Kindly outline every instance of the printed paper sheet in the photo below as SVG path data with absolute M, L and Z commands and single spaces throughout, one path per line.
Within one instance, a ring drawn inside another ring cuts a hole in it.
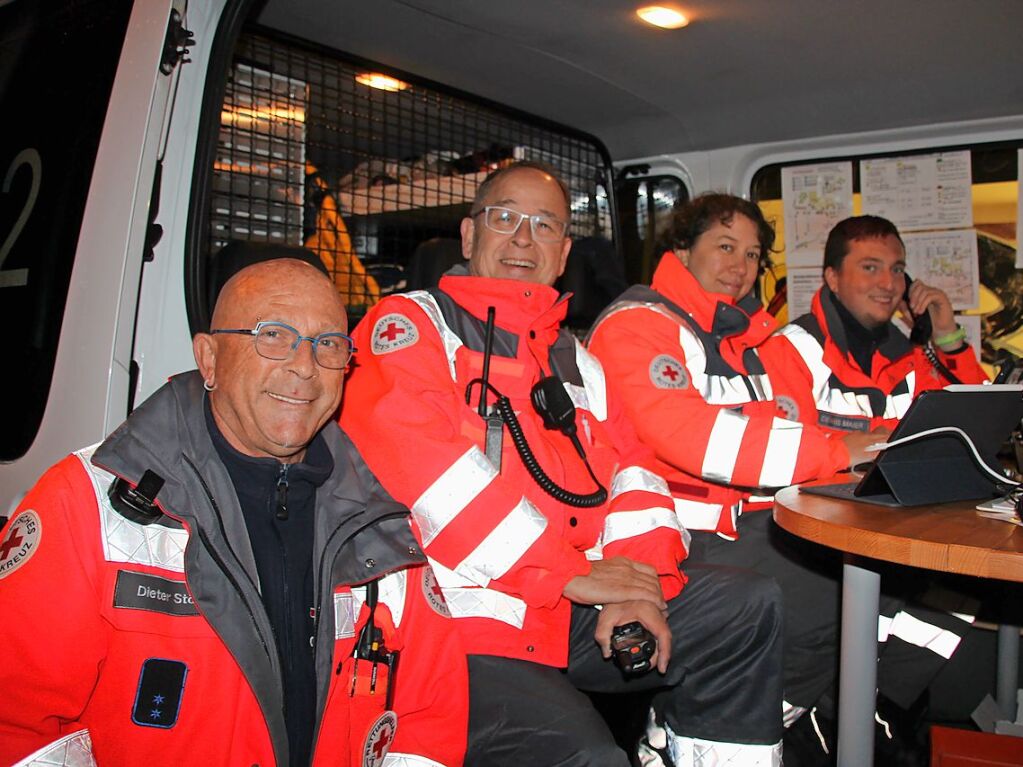
M 820 267 L 823 262 L 823 251 L 828 233 L 835 223 L 853 214 L 852 163 L 828 163 L 782 168 L 782 188 L 785 240 L 785 261 L 788 269 L 813 266 Z

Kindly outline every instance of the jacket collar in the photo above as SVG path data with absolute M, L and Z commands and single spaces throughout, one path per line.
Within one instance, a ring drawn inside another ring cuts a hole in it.
M 765 310 L 752 292 L 737 302 L 731 297 L 723 294 L 706 291 L 672 251 L 668 251 L 662 257 L 654 274 L 651 287 L 674 303 L 684 308 L 704 330 L 710 332 L 723 343 L 737 347 L 733 350 L 741 353 L 742 349 L 758 346 L 777 328 L 777 322 Z
M 840 302 L 827 285 L 822 285 L 812 300 L 811 312 L 817 319 L 825 334 L 845 357 L 855 362 L 852 352 L 853 345 L 873 342 L 875 354 L 879 354 L 889 362 L 900 358 L 911 352 L 912 345 L 891 321 L 873 334 L 857 322 L 848 311 L 840 311 Z
M 567 314 L 569 293 L 561 297 L 553 287 L 515 280 L 469 276 L 467 272 L 451 270 L 440 279 L 438 288 L 449 295 L 460 307 L 485 323 L 489 307 L 495 308 L 495 324 L 525 340 L 525 344 L 519 344 L 519 358 L 523 360 L 526 349 L 546 372 L 549 348 L 557 341 L 560 327 Z
M 96 450 L 92 462 L 135 485 L 148 468 L 166 480 L 156 500 L 176 518 L 211 529 L 223 524 L 224 535 L 255 582 L 255 566 L 238 500 L 228 473 L 214 447 L 205 419 L 202 379 L 197 370 L 175 376 L 130 415 Z M 347 538 L 383 519 L 409 514 L 407 508 L 390 497 L 364 463 L 353 444 L 333 420 L 320 432 L 335 468 L 317 492 L 316 536 L 319 547 L 341 527 L 351 525 Z M 210 504 L 196 502 L 199 492 L 212 495 L 222 519 L 214 519 Z M 349 577 L 364 581 L 370 572 L 354 569 Z M 392 566 L 409 564 L 407 546 L 403 559 Z M 385 568 L 389 560 L 375 557 Z

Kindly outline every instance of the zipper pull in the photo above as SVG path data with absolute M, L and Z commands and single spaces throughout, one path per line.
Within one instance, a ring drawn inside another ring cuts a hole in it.
M 288 519 L 287 497 L 288 485 L 287 476 L 289 464 L 282 464 L 278 478 L 276 488 L 277 507 L 275 516 L 277 520 L 284 521 Z

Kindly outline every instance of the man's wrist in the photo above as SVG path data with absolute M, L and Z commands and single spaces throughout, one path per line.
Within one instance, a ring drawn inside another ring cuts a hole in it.
M 964 328 L 957 324 L 955 330 L 940 336 L 933 338 L 933 344 L 944 352 L 950 353 L 961 350 L 961 347 L 965 345 L 966 332 Z

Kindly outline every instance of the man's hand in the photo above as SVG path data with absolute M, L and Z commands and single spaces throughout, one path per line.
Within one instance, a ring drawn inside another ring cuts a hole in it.
M 649 602 L 658 610 L 665 609 L 666 605 L 656 570 L 650 565 L 619 556 L 606 560 L 599 560 L 591 563 L 591 571 L 587 576 L 575 576 L 564 588 L 563 596 L 575 603 L 589 605 L 607 605 L 624 602 L 639 601 Z
M 879 428 L 870 432 L 855 431 L 849 433 L 842 438 L 843 442 L 847 448 L 850 456 L 849 467 L 853 468 L 859 464 L 873 461 L 878 453 L 869 452 L 865 449 L 873 444 L 886 441 L 891 432 L 885 428 Z
M 671 633 L 663 612 L 648 601 L 630 601 L 606 605 L 598 618 L 594 637 L 606 659 L 612 656 L 611 641 L 611 633 L 614 628 L 638 620 L 655 638 L 658 647 L 651 659 L 651 664 L 662 674 L 666 673 L 671 654 Z
M 921 316 L 925 311 L 930 313 L 933 329 L 932 338 L 938 338 L 956 331 L 957 325 L 951 302 L 947 294 L 938 288 L 930 286 L 917 280 L 910 285 L 908 307 L 914 316 Z

